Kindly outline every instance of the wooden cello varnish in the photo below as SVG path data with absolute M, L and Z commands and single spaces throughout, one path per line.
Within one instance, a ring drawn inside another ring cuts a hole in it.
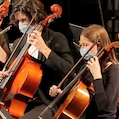
M 21 61 L 17 68 L 18 68 L 16 72 L 15 70 L 15 74 L 13 74 L 9 81 L 3 90 L 3 92 L 1 96 L 0 95 L 0 100 L 2 103 L 3 101 L 5 105 L 0 105 L 1 110 L 3 107 L 7 109 L 10 114 L 14 117 L 19 117 L 23 116 L 24 113 L 28 102 L 29 98 L 33 98 L 33 96 L 35 93 L 41 81 L 42 77 L 42 69 L 41 65 L 31 59 L 31 57 L 27 54 L 26 54 Z
M 81 116 L 86 109 L 90 102 L 93 95 L 90 95 L 90 92 L 88 92 L 92 90 L 89 90 L 85 84 L 81 81 L 78 81 L 74 86 L 64 102 L 63 103 L 55 114 L 53 118 L 54 119 L 79 119 L 80 116 L 81 118 Z
M 28 48 L 29 48 L 30 44 L 26 43 L 19 54 L 18 55 L 14 62 L 11 63 L 9 70 L 10 68 L 9 76 L 2 80 L 2 84 L 0 86 L 1 89 L 3 89 L 2 93 L 0 93 L 0 109 L 5 108 L 11 116 L 15 119 L 17 119 L 21 117 L 24 113 L 28 102 L 31 97 L 32 99 L 41 81 L 42 77 L 42 66 L 33 59 L 27 52 Z M 57 4 L 55 4 L 51 6 L 51 11 L 55 12 L 54 13 L 45 18 L 45 19 L 41 25 L 40 23 L 40 28 L 38 28 L 38 31 L 42 31 L 43 28 L 48 26 L 50 22 L 51 21 L 60 16 L 62 12 L 62 11 L 61 7 Z
M 88 106 L 94 94 L 94 91 L 93 84 L 89 85 L 90 84 L 86 81 L 88 80 L 79 80 L 81 81 L 77 80 L 79 81 L 74 85 L 74 87 L 68 95 L 64 102 L 61 105 L 58 110 L 55 114 L 53 118 L 54 119 L 80 119 L 82 115 Z M 104 53 L 108 53 L 107 54 L 114 48 L 119 48 L 119 41 L 115 41 L 117 42 L 113 42 L 108 46 L 103 48 L 99 51 L 97 55 L 99 60 L 103 55 Z M 118 99 L 118 104 L 119 102 L 119 97 Z M 75 79 L 74 77 L 73 81 Z

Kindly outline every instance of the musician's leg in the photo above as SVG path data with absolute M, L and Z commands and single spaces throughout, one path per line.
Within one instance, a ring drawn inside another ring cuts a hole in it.
M 31 110 L 29 112 L 25 113 L 25 115 L 18 119 L 38 119 L 38 117 L 43 110 L 45 109 L 46 105 L 44 104 L 37 106 Z M 43 119 L 52 119 L 53 118 L 53 114 L 51 110 L 50 109 L 43 115 Z

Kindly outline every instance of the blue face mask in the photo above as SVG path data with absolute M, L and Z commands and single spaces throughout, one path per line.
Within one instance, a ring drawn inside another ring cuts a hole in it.
M 96 55 L 94 54 L 93 54 L 89 51 L 87 54 L 85 53 L 90 49 L 86 48 L 82 48 L 84 49 L 80 49 L 80 53 L 82 57 L 85 55 L 85 54 L 87 55 L 83 58 L 86 60 L 88 60 L 92 57 Z
M 25 22 L 24 23 L 20 23 L 18 24 L 19 28 L 22 33 L 26 33 L 25 32 L 28 27 L 29 23 Z M 27 32 L 28 33 L 32 32 L 34 28 L 35 27 L 30 26 Z

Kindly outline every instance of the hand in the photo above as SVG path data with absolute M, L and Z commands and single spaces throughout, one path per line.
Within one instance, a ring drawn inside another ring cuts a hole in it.
M 94 58 L 90 58 L 89 62 L 88 60 L 87 63 L 86 68 L 87 66 L 93 76 L 94 80 L 100 78 L 102 78 L 100 65 L 99 62 L 98 58 L 97 57 L 97 56 L 92 57 Z
M 0 71 L 0 82 L 4 77 L 9 75 L 8 72 L 9 71 L 2 72 L 4 71 Z
M 35 46 L 39 51 L 40 52 L 47 58 L 48 58 L 51 52 L 51 50 L 46 44 L 44 40 L 41 35 L 41 32 L 35 30 L 34 32 L 33 30 L 33 32 L 29 34 L 28 41 L 26 41 L 30 44 Z
M 57 87 L 56 85 L 52 85 L 52 87 L 50 87 L 49 94 L 51 97 L 56 97 L 58 95 L 56 94 L 61 94 L 62 92 L 62 90 L 58 88 Z

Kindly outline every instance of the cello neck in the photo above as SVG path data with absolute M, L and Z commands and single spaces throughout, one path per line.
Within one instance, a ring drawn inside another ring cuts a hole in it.
M 4 87 L 5 87 L 7 83 L 10 79 L 18 65 L 22 59 L 24 55 L 25 55 L 28 48 L 29 48 L 30 44 L 26 43 L 17 57 L 13 63 L 10 69 L 9 70 L 9 76 L 6 77 L 2 80 L 0 85 L 0 89 L 4 89 Z

